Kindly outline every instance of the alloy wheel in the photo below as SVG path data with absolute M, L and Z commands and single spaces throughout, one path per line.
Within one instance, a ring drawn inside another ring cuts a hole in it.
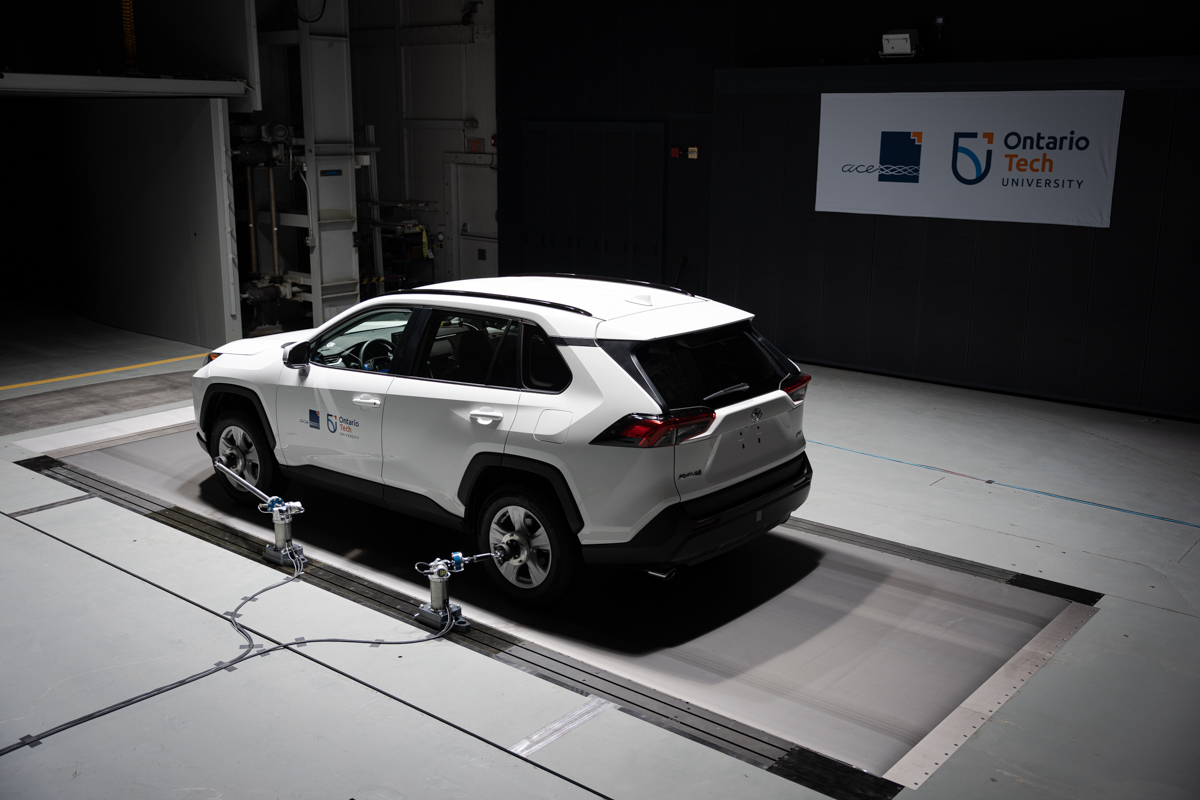
M 489 543 L 493 549 L 503 543 L 516 552 L 514 556 L 499 565 L 499 571 L 510 584 L 525 589 L 537 587 L 547 579 L 553 563 L 553 556 L 549 537 L 541 521 L 528 509 L 518 505 L 508 505 L 501 508 L 492 518 L 489 529 Z

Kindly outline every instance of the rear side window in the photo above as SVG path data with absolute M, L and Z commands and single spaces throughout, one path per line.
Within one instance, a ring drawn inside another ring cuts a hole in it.
M 519 346 L 521 323 L 517 321 L 511 321 L 498 345 L 489 380 L 489 385 L 518 389 L 522 387 L 519 375 Z
M 571 374 L 567 365 L 556 347 L 541 328 L 525 322 L 523 334 L 522 365 L 523 381 L 526 388 L 538 391 L 558 393 L 566 389 L 571 380 Z
M 507 319 L 493 318 L 450 312 L 440 312 L 434 315 L 431 332 L 417 360 L 416 374 L 421 377 L 460 383 L 512 386 L 513 381 L 509 364 L 513 357 L 497 358 L 510 352 L 514 348 L 504 346 L 515 334 L 518 324 Z M 502 362 L 493 376 L 496 361 Z
M 747 324 L 739 324 L 647 342 L 634 348 L 633 355 L 671 410 L 699 406 L 717 408 L 741 402 L 779 388 L 781 376 L 770 357 L 754 339 Z

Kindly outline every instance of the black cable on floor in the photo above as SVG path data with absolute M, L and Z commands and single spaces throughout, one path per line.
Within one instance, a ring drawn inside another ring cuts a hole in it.
M 339 669 L 293 649 L 303 644 L 313 643 L 350 641 L 372 645 L 396 645 L 420 643 L 444 637 L 454 626 L 454 614 L 448 614 L 446 627 L 436 633 L 421 639 L 389 642 L 327 639 L 299 641 L 280 645 L 252 654 L 252 646 L 234 662 L 223 664 L 175 683 L 182 686 L 253 657 L 260 657 L 277 650 L 288 650 L 344 677 L 376 692 L 484 744 L 604 800 L 614 800 L 608 796 L 572 778 L 522 755 L 515 753 L 481 735 L 402 698 L 387 692 Z M 178 687 L 173 684 L 157 690 L 66 723 L 37 736 L 26 736 L 18 743 L 0 750 L 0 757 L 22 747 L 39 744 L 41 739 L 112 712 Z M 77 551 L 208 613 L 214 613 L 211 609 L 131 571 L 38 528 L 21 519 L 8 518 Z M 264 592 L 302 577 L 302 573 L 260 591 L 250 597 L 256 597 Z M 247 603 L 248 599 L 239 604 L 238 608 Z
M 450 632 L 454 624 L 454 616 L 448 613 L 446 624 L 442 630 L 419 639 L 396 641 L 342 639 L 331 638 L 311 639 L 283 644 L 256 652 L 254 639 L 237 621 L 240 609 L 261 595 L 299 579 L 304 575 L 301 562 L 288 555 L 294 570 L 291 577 L 266 587 L 244 598 L 229 615 L 230 625 L 246 640 L 245 651 L 229 662 L 221 662 L 208 669 L 66 722 L 39 734 L 24 737 L 16 743 L 0 749 L 0 757 L 69 729 L 189 684 L 255 657 L 260 657 L 275 651 L 315 643 L 358 643 L 378 646 L 415 644 L 442 638 Z

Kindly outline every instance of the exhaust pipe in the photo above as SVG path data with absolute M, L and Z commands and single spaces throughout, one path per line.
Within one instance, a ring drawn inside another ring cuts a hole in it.
M 664 572 L 666 573 L 653 570 L 646 570 L 647 575 L 665 582 L 670 580 L 676 575 L 676 569 L 672 568 Z

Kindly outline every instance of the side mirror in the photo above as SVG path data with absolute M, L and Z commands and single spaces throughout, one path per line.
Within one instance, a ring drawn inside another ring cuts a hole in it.
M 309 357 L 310 343 L 306 341 L 302 341 L 291 346 L 285 353 L 283 357 L 283 361 L 286 366 L 293 369 L 307 369 Z

